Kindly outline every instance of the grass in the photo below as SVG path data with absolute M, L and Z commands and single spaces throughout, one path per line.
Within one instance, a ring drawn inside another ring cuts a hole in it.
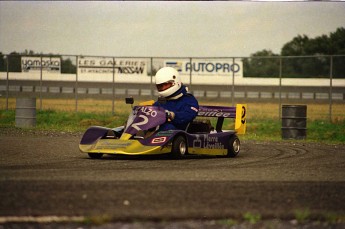
M 248 222 L 252 224 L 255 224 L 261 220 L 261 215 L 257 213 L 256 213 L 247 212 L 243 214 L 243 219 Z
M 299 209 L 295 210 L 295 219 L 296 219 L 298 223 L 303 223 L 307 221 L 310 217 L 311 214 L 309 209 Z
M 343 214 L 338 214 L 330 212 L 324 212 L 320 214 L 314 214 L 307 208 L 303 209 L 294 209 L 292 217 L 282 217 L 287 222 L 289 223 L 284 225 L 295 228 L 298 225 L 314 225 L 312 226 L 319 225 L 327 225 L 327 228 L 331 228 L 335 225 L 345 223 L 344 218 L 345 219 Z M 221 219 L 216 221 L 216 224 L 228 227 L 232 227 L 240 224 L 244 222 L 245 223 L 252 224 L 252 226 L 245 225 L 246 227 L 253 228 L 277 228 L 277 224 L 272 224 L 273 220 L 269 217 L 262 217 L 260 213 L 246 212 L 242 214 L 242 217 L 238 218 L 239 217 Z M 281 221 L 283 219 L 276 218 L 272 219 Z M 299 228 L 303 226 L 298 226 Z M 326 228 L 325 226 L 321 228 Z
M 125 116 L 112 115 L 111 113 L 94 113 L 80 112 L 76 113 L 64 111 L 46 110 L 41 111 L 37 111 L 36 116 L 36 128 L 39 129 L 46 130 L 69 131 L 75 132 L 84 131 L 90 126 L 101 126 L 114 127 L 122 125 L 125 122 L 126 118 Z M 5 111 L 0 109 L 0 127 L 15 127 L 15 111 L 13 110 Z
M 74 100 L 52 99 L 44 99 L 42 102 L 42 110 L 40 110 L 40 103 L 37 99 L 36 129 L 83 132 L 90 126 L 96 125 L 110 127 L 114 127 L 123 125 L 131 109 L 131 107 L 122 101 L 115 101 L 115 115 L 112 114 L 112 101 L 108 100 L 100 100 L 84 99 L 78 101 L 78 112 L 75 111 L 76 104 Z M 334 104 L 333 109 L 334 119 L 329 123 L 327 114 L 329 110 L 328 104 L 309 104 L 307 114 L 308 121 L 307 126 L 307 141 L 335 143 L 345 143 L 345 106 L 341 104 Z M 279 118 L 279 104 L 248 104 L 247 129 L 247 133 L 240 138 L 244 140 L 270 140 L 277 141 L 281 140 L 281 121 Z M 5 99 L 0 97 L 0 127 L 15 127 L 15 98 L 9 99 L 9 110 L 5 111 Z M 234 120 L 225 120 L 223 129 L 234 129 Z M 200 104 L 225 105 L 230 105 L 217 101 L 200 101 Z M 214 120 L 212 125 L 216 126 Z M 136 104 L 141 101 L 135 101 Z

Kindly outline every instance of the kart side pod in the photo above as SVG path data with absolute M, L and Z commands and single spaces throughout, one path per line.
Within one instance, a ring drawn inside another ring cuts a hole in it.
M 213 117 L 217 118 L 216 131 L 218 132 L 222 132 L 223 123 L 225 118 L 234 118 L 235 120 L 235 131 L 239 134 L 245 134 L 246 130 L 246 121 L 247 105 L 245 104 L 237 104 L 236 107 L 214 106 L 199 106 L 199 110 L 198 115 L 200 117 Z

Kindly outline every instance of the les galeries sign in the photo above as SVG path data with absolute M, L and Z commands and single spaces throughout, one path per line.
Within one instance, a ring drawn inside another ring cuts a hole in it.
M 100 74 L 113 73 L 114 69 L 116 74 L 132 74 L 147 75 L 147 65 L 145 60 L 137 59 L 121 59 L 113 58 L 91 57 L 78 57 L 78 73 L 83 74 L 91 73 L 94 74 Z

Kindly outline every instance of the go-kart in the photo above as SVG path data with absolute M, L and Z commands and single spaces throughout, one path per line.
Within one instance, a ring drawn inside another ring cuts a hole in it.
M 246 130 L 246 104 L 237 104 L 236 107 L 212 106 L 199 106 L 198 116 L 195 120 L 191 122 L 185 130 L 177 130 L 159 131 L 159 126 L 167 122 L 167 115 L 166 110 L 159 106 L 143 105 L 134 106 L 125 125 L 115 128 L 109 128 L 97 126 L 89 127 L 84 134 L 80 142 L 79 147 L 80 151 L 84 153 L 88 153 L 89 157 L 96 159 L 101 158 L 103 154 L 118 155 L 146 155 L 169 154 L 174 158 L 180 158 L 188 154 L 199 155 L 213 155 L 218 156 L 233 157 L 237 156 L 240 151 L 240 141 L 237 134 L 244 134 Z M 226 118 L 235 118 L 235 130 L 222 130 L 223 123 Z M 199 120 L 199 117 L 210 118 L 217 118 L 216 128 L 212 127 L 211 123 L 209 119 Z M 126 98 L 126 103 L 134 104 L 133 98 Z

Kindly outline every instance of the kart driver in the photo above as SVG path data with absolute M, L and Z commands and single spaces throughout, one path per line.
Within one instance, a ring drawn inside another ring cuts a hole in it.
M 187 88 L 182 84 L 179 74 L 174 68 L 170 67 L 162 67 L 156 74 L 155 78 L 158 94 L 166 99 L 166 103 L 161 103 L 157 100 L 152 106 L 159 106 L 163 107 L 166 111 L 167 115 L 167 122 L 160 126 L 160 130 L 169 130 L 178 129 L 185 130 L 187 126 L 197 115 L 199 107 L 198 102 L 195 97 L 191 94 L 187 92 Z

